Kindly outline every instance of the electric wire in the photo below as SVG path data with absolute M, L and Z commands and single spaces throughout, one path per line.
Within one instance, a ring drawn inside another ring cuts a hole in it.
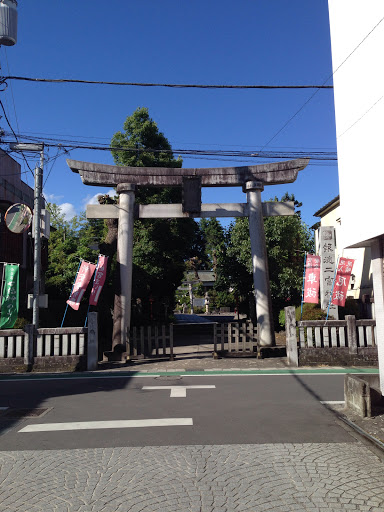
M 6 113 L 6 111 L 2 102 L 0 98 L 0 105 L 4 114 L 4 116 L 10 129 L 16 140 L 17 142 L 18 140 L 17 135 L 16 135 Z M 23 152 L 21 152 L 23 158 L 28 168 L 32 175 L 33 176 L 34 176 L 33 172 L 29 165 L 25 156 Z
M 322 84 L 321 88 L 323 88 L 325 85 L 334 75 L 347 61 L 357 50 L 363 43 L 373 32 L 380 24 L 384 19 L 384 17 L 379 20 L 379 21 L 370 31 L 359 43 L 349 54 L 341 63 Z M 297 111 L 278 131 L 262 148 L 263 149 L 269 145 L 284 129 L 288 125 L 304 108 L 313 98 L 319 91 L 320 87 L 305 101 L 305 102 Z
M 246 151 L 207 149 L 192 149 L 178 148 L 167 150 L 163 149 L 147 148 L 113 147 L 109 145 L 91 145 L 84 143 L 72 143 L 68 141 L 63 141 L 59 144 L 56 142 L 49 142 L 45 139 L 43 144 L 47 147 L 56 147 L 63 145 L 72 150 L 78 149 L 114 152 L 130 152 L 134 154 L 148 153 L 157 154 L 177 154 L 181 156 L 209 156 L 239 158 L 266 159 L 289 158 L 293 159 L 300 158 L 310 158 L 314 160 L 331 161 L 337 161 L 337 156 L 336 152 L 318 152 L 314 151 L 310 152 L 300 151 L 264 151 L 254 150 Z M 2 142 L 7 143 L 7 141 Z
M 382 96 L 366 111 L 365 111 L 363 115 L 362 115 L 352 124 L 340 135 L 336 138 L 339 139 L 362 119 L 382 100 L 384 96 Z
M 310 84 L 298 85 L 271 85 L 253 84 L 249 85 L 219 84 L 183 84 L 161 83 L 122 82 L 108 81 L 97 81 L 74 79 L 59 79 L 41 78 L 17 76 L 4 76 L 0 78 L 0 83 L 6 82 L 8 80 L 26 81 L 44 83 L 69 83 L 95 85 L 131 86 L 140 87 L 155 87 L 178 88 L 212 89 L 238 89 L 236 90 L 254 89 L 332 89 L 333 85 L 314 85 Z

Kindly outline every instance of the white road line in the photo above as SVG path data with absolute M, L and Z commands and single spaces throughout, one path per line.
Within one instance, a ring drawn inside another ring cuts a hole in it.
M 145 374 L 141 375 L 137 374 L 133 375 L 109 375 L 75 376 L 71 375 L 67 377 L 56 376 L 58 377 L 46 377 L 38 379 L 31 378 L 27 377 L 23 378 L 0 379 L 0 384 L 3 383 L 21 382 L 38 383 L 48 381 L 57 380 L 63 381 L 93 379 L 117 379 L 146 378 L 153 378 L 160 377 L 160 374 L 151 374 L 149 375 Z
M 328 405 L 344 405 L 345 403 L 345 401 L 320 401 L 321 404 Z
M 132 428 L 143 427 L 185 426 L 189 426 L 193 425 L 193 418 L 162 418 L 160 419 L 125 420 L 105 421 L 75 422 L 61 423 L 33 424 L 25 427 L 17 432 L 23 433 L 58 431 L 81 430 L 100 429 Z
M 212 374 L 208 372 L 203 375 L 199 374 L 186 374 L 182 376 L 184 377 L 231 377 L 264 377 L 285 376 L 290 377 L 298 375 L 301 376 L 326 376 L 341 375 L 345 375 L 347 372 L 323 373 L 312 373 L 296 371 L 295 372 L 285 373 L 238 373 L 239 374 L 233 373 L 229 374 L 227 373 L 218 373 Z M 349 372 L 347 373 L 352 375 L 355 374 L 359 374 L 359 372 Z M 368 374 L 373 374 L 378 375 L 377 373 L 365 373 Z
M 171 390 L 170 397 L 186 397 L 186 390 L 189 389 L 213 389 L 217 387 L 214 385 L 199 385 L 181 386 L 177 385 L 179 386 L 143 386 L 142 390 Z

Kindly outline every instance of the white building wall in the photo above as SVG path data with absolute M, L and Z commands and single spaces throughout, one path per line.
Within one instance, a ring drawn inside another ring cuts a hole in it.
M 384 195 L 384 166 L 381 154 L 384 143 L 384 83 L 383 60 L 384 38 L 384 0 L 328 0 L 329 10 L 333 71 L 340 197 L 342 226 L 341 235 L 341 247 L 372 245 L 372 268 L 381 392 L 384 396 L 384 275 L 383 271 Z
M 371 258 L 371 251 L 370 247 L 362 248 L 355 248 L 345 249 L 340 244 L 343 221 L 340 217 L 340 206 L 337 206 L 321 217 L 321 226 L 333 226 L 335 230 L 336 247 L 335 254 L 336 259 L 339 257 L 347 257 L 355 260 L 352 273 L 353 277 L 350 282 L 347 296 L 356 299 L 362 300 L 364 295 L 372 296 L 372 283 Z M 315 236 L 316 247 L 318 246 L 319 240 L 319 235 L 317 230 Z
M 342 246 L 347 247 L 375 237 L 384 233 L 384 217 L 383 213 L 384 199 L 384 165 L 381 153 L 384 146 L 384 79 L 383 62 L 384 40 L 384 19 L 384 0 L 329 0 L 329 7 L 332 53 L 338 159 L 342 229 Z

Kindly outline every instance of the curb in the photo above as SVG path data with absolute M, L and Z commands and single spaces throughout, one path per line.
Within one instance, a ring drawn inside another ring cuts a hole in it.
M 0 382 L 36 380 L 59 380 L 82 379 L 113 378 L 122 378 L 172 376 L 246 376 L 277 375 L 281 376 L 292 375 L 344 375 L 350 373 L 358 373 L 375 374 L 379 373 L 379 369 L 365 368 L 305 368 L 301 369 L 263 369 L 243 370 L 239 369 L 225 370 L 216 369 L 194 370 L 173 370 L 166 371 L 162 370 L 158 371 L 129 371 L 115 370 L 87 372 L 61 373 L 39 373 L 17 374 L 0 374 Z
M 337 414 L 338 418 L 363 437 L 383 452 L 384 452 L 384 443 L 374 437 L 360 427 L 358 425 L 344 417 L 339 414 Z

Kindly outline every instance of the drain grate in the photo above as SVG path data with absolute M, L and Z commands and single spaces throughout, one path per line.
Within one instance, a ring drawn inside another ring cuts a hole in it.
M 10 418 L 18 418 L 16 419 L 25 418 L 38 418 L 43 416 L 49 412 L 53 408 L 8 408 L 3 415 L 3 417 Z

